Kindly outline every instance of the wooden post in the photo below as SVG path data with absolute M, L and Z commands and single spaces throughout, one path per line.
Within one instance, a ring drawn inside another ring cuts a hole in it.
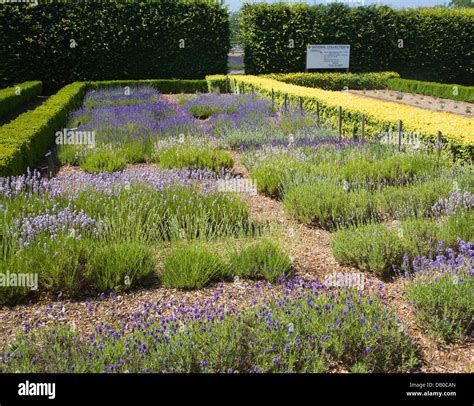
M 318 127 L 320 126 L 320 108 L 319 101 L 316 101 L 316 119 Z
M 272 107 L 272 111 L 274 108 L 274 90 L 272 87 L 271 91 Z
M 398 125 L 398 148 L 399 152 L 401 151 L 402 139 L 402 120 L 399 120 Z
M 242 94 L 245 94 L 245 84 L 246 83 L 242 82 Z
M 284 99 L 284 111 L 286 114 L 287 110 L 287 95 L 285 92 Z
M 226 78 L 226 93 L 230 93 L 230 80 L 228 76 Z
M 234 93 L 237 93 L 237 81 L 234 77 Z
M 339 137 L 342 137 L 342 106 L 339 106 L 338 113 L 338 133 Z
M 437 133 L 437 148 L 438 158 L 441 154 L 442 146 L 442 134 L 440 130 L 438 130 Z
M 299 98 L 300 111 L 301 115 L 304 115 L 303 102 L 303 100 L 301 96 Z
M 365 116 L 366 115 L 362 114 L 361 119 L 361 139 L 363 142 L 365 135 Z

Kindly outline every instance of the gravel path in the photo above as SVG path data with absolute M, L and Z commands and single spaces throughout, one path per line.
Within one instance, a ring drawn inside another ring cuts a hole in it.
M 350 90 L 350 93 L 360 96 L 378 99 L 412 106 L 437 112 L 445 112 L 471 118 L 474 118 L 474 103 L 444 99 L 418 94 L 407 93 L 391 90 Z

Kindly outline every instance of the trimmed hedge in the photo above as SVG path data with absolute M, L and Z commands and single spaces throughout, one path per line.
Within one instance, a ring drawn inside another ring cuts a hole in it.
M 19 2 L 0 4 L 0 37 L 3 41 L 0 59 L 0 87 L 23 80 L 41 80 L 48 91 L 76 81 L 83 81 L 162 78 L 203 79 L 206 74 L 227 72 L 227 53 L 230 48 L 228 10 L 217 0 L 155 0 L 147 2 L 126 0 L 51 1 L 41 0 L 36 6 Z
M 417 133 L 428 142 L 435 142 L 438 129 L 442 132 L 442 140 L 448 144 L 449 152 L 459 159 L 470 160 L 474 159 L 474 121 L 468 118 L 442 112 L 434 112 L 396 103 L 377 100 L 351 94 L 346 94 L 314 88 L 309 88 L 288 84 L 271 79 L 249 75 L 230 75 L 230 85 L 233 90 L 235 81 L 241 90 L 244 83 L 246 91 L 250 91 L 251 86 L 263 96 L 270 97 L 273 88 L 276 103 L 283 104 L 284 96 L 286 94 L 291 105 L 298 105 L 300 96 L 306 111 L 316 111 L 316 101 L 320 102 L 320 117 L 322 122 L 337 128 L 338 110 L 340 105 L 343 110 L 343 133 L 350 137 L 360 137 L 361 114 L 365 114 L 365 132 L 367 137 L 391 130 L 396 131 L 398 127 L 398 121 L 402 119 L 404 131 Z M 217 84 L 219 77 L 213 76 L 208 78 Z M 225 75 L 220 77 L 225 80 Z
M 80 105 L 87 90 L 111 87 L 146 85 L 152 86 L 163 93 L 183 93 L 206 92 L 208 87 L 207 80 L 169 80 L 156 79 L 152 80 L 121 80 L 111 81 L 77 82 L 66 86 L 36 109 L 22 114 L 14 120 L 0 128 L 0 176 L 21 175 L 28 167 L 33 168 L 41 159 L 54 140 L 54 134 L 66 124 L 69 113 Z
M 89 86 L 94 89 L 112 87 L 138 86 L 143 85 L 148 85 L 154 87 L 163 94 L 184 93 L 207 92 L 208 88 L 208 84 L 206 80 L 194 80 L 154 79 L 148 80 L 123 80 L 105 81 L 89 82 Z
M 48 148 L 53 142 L 55 132 L 66 124 L 69 113 L 81 103 L 87 86 L 84 82 L 77 82 L 66 86 L 36 109 L 23 113 L 10 123 L 0 127 L 0 176 L 20 175 L 29 167 L 35 166 L 41 159 Z
M 427 80 L 468 85 L 474 85 L 474 66 L 472 62 L 472 38 L 474 38 L 474 9 L 429 8 L 395 10 L 386 6 L 349 7 L 342 4 L 308 6 L 304 4 L 273 4 L 259 3 L 243 5 L 240 15 L 240 32 L 245 52 L 245 71 L 250 74 L 258 74 L 305 71 L 306 44 L 351 44 L 350 68 L 352 72 L 396 71 L 403 77 L 420 80 Z M 399 40 L 403 40 L 403 47 L 399 47 Z
M 398 78 L 399 74 L 395 72 L 380 72 L 358 73 L 338 73 L 302 73 L 274 74 L 264 75 L 264 77 L 295 85 L 307 87 L 321 88 L 327 90 L 340 91 L 347 87 L 350 90 L 362 90 L 383 89 L 387 87 L 387 83 L 390 78 Z
M 396 90 L 404 92 L 422 94 L 435 97 L 470 102 L 474 102 L 474 86 L 465 86 L 454 84 L 445 84 L 433 82 L 429 82 L 410 80 L 399 78 L 392 78 L 387 81 L 387 87 L 391 90 Z
M 0 118 L 5 116 L 15 111 L 19 107 L 24 104 L 32 100 L 36 97 L 41 94 L 42 90 L 42 83 L 39 81 L 33 81 L 31 82 L 25 82 L 9 88 L 0 89 Z M 20 91 L 20 95 L 16 93 L 18 87 Z

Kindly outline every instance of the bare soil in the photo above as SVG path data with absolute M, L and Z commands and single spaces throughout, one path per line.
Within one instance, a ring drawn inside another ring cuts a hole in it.
M 437 112 L 445 112 L 467 117 L 474 118 L 474 103 L 471 103 L 446 99 L 437 98 L 425 95 L 408 93 L 390 90 L 350 90 L 351 93 L 361 96 L 408 105 Z

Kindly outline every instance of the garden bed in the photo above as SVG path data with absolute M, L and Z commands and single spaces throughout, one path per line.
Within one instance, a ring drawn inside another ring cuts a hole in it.
M 473 347 L 468 347 L 473 304 L 468 294 L 472 278 L 472 246 L 457 240 L 472 241 L 472 198 L 467 170 L 427 150 L 397 149 L 389 145 L 339 139 L 330 128 L 319 127 L 313 114 L 276 111 L 269 101 L 248 95 L 159 95 L 154 87 L 133 87 L 90 90 L 81 107 L 71 114 L 68 123 L 57 151 L 62 167 L 56 176 L 48 180 L 36 174 L 0 180 L 0 195 L 3 214 L 1 270 L 39 274 L 38 290 L 12 289 L 2 297 L 0 336 L 6 352 L 0 358 L 0 371 L 22 370 L 46 372 L 345 372 L 469 371 Z M 444 298 L 437 293 L 436 278 L 441 273 L 450 289 Z M 55 339 L 68 356 L 62 359 L 45 343 Z M 440 314 L 438 297 L 453 303 L 451 314 Z

